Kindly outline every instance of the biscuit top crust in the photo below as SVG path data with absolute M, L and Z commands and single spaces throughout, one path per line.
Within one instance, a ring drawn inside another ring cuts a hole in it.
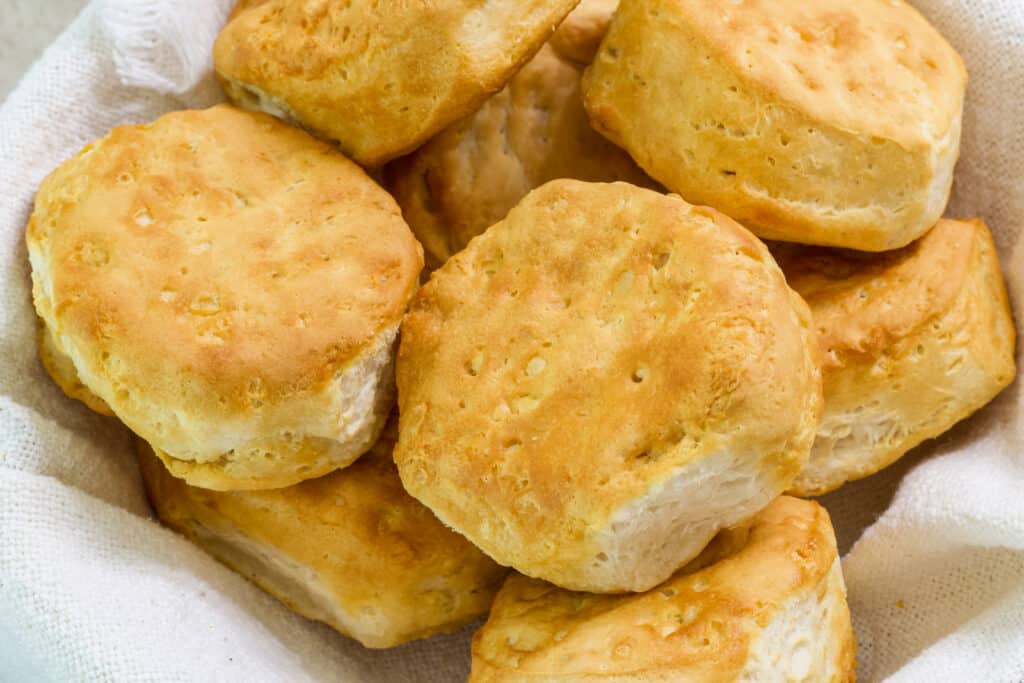
M 820 398 L 820 376 L 807 341 L 812 328 L 806 306 L 792 293 L 764 245 L 738 224 L 714 210 L 623 183 L 605 184 L 558 179 L 532 192 L 508 215 L 434 273 L 415 299 L 403 327 L 397 371 L 401 420 L 396 458 L 406 486 L 446 521 L 471 536 L 489 537 L 510 531 L 481 520 L 472 507 L 484 504 L 515 518 L 517 529 L 576 539 L 604 525 L 615 510 L 643 496 L 681 467 L 722 449 L 757 460 L 779 476 L 792 475 L 813 435 Z
M 647 0 L 650 12 L 660 12 L 661 21 L 686 23 L 716 56 L 731 64 L 737 74 L 769 97 L 779 99 L 817 119 L 853 133 L 863 133 L 907 145 L 930 144 L 943 137 L 960 112 L 967 75 L 961 57 L 919 12 L 901 0 Z
M 772 244 L 772 251 L 790 284 L 809 304 L 818 330 L 823 366 L 827 368 L 838 367 L 845 353 L 879 354 L 900 338 L 907 337 L 933 318 L 948 311 L 965 286 L 979 246 L 979 239 L 989 240 L 988 231 L 980 221 L 960 221 L 943 219 L 923 237 L 902 249 L 880 253 L 869 253 L 786 244 Z
M 646 593 L 616 596 L 571 592 L 534 579 L 516 575 L 509 578 L 498 595 L 487 624 L 473 640 L 474 667 L 513 670 L 524 676 L 555 673 L 575 681 L 620 676 L 633 680 L 735 681 L 744 669 L 753 640 L 793 596 L 817 589 L 838 560 L 834 535 L 827 511 L 815 502 L 782 496 L 746 524 L 720 533 L 701 556 L 658 587 Z M 853 645 L 847 641 L 848 659 L 852 665 Z
M 115 404 L 143 401 L 156 407 L 202 413 L 211 419 L 259 409 L 262 404 L 317 390 L 373 343 L 380 331 L 398 324 L 416 287 L 423 254 L 390 196 L 333 148 L 266 115 L 246 113 L 224 104 L 208 110 L 175 112 L 151 124 L 119 127 L 55 170 L 41 185 L 26 234 L 33 262 L 36 306 L 62 348 L 75 361 L 84 382 L 101 377 L 110 390 L 89 386 Z

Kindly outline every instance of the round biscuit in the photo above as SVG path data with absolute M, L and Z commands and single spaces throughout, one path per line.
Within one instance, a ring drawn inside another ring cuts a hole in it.
M 559 179 L 532 192 L 506 217 L 436 271 L 418 294 L 404 323 L 397 367 L 401 436 L 394 455 L 407 490 L 503 565 L 572 589 L 607 592 L 650 589 L 696 555 L 719 529 L 752 515 L 787 488 L 804 464 L 813 438 L 822 396 L 807 307 L 789 288 L 764 245 L 740 226 L 716 211 L 623 183 L 604 184 Z
M 967 76 L 961 57 L 918 11 L 901 0 L 757 0 L 633 0 L 619 8 L 598 54 L 583 80 L 584 101 L 595 127 L 627 150 L 651 176 L 691 202 L 714 206 L 764 238 L 879 252 L 903 246 L 925 233 L 941 217 L 949 197 L 959 146 Z
M 345 466 L 373 444 L 393 402 L 393 349 L 398 327 L 417 285 L 423 254 L 391 197 L 333 148 L 266 115 L 248 113 L 225 105 L 206 110 L 171 113 L 150 124 L 120 127 L 55 170 L 41 185 L 27 231 L 35 305 L 45 327 L 47 366 L 64 387 L 80 385 L 156 448 L 176 475 L 210 488 L 263 488 L 289 485 Z

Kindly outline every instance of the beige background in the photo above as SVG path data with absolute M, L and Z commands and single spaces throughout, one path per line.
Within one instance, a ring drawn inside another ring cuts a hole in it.
M 0 103 L 4 100 L 26 71 L 42 52 L 86 4 L 88 0 L 0 0 Z

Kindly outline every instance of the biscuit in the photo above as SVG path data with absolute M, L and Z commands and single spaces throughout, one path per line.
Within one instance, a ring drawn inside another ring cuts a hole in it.
M 511 80 L 504 90 L 487 101 L 477 113 L 454 124 L 412 154 L 388 165 L 384 181 L 402 208 L 404 216 L 425 249 L 428 267 L 438 267 L 476 236 L 503 218 L 529 191 L 555 178 L 573 178 L 590 181 L 624 181 L 652 187 L 653 182 L 635 165 L 630 156 L 591 129 L 578 87 L 586 62 L 580 63 L 573 57 L 595 49 L 615 7 L 592 0 L 585 0 L 560 27 L 554 38 Z
M 302 615 L 322 622 L 369 647 L 384 648 L 451 630 L 486 612 L 506 572 L 459 535 L 447 529 L 426 509 L 403 491 L 391 457 L 393 429 L 352 467 L 281 490 L 217 492 L 193 487 L 171 476 L 140 439 L 139 462 L 148 495 L 161 520 Z
M 812 443 L 821 401 L 820 374 L 813 351 L 812 326 L 806 306 L 789 288 L 764 245 L 743 228 L 716 211 L 623 183 L 603 184 L 558 179 L 532 192 L 508 215 L 434 273 L 415 299 L 404 324 L 397 364 L 401 435 L 394 455 L 407 490 L 500 563 L 571 589 L 607 592 L 650 589 L 699 553 L 718 530 L 754 514 L 787 488 L 803 466 Z
M 267 0 L 235 13 L 214 44 L 214 64 L 229 98 L 241 107 L 261 110 L 300 124 L 323 137 L 337 142 L 345 153 L 364 166 L 376 166 L 412 150 L 451 123 L 477 109 L 492 94 L 498 91 L 541 46 L 579 0 L 461 0 L 446 2 L 380 2 L 372 0 Z
M 549 42 L 559 54 L 586 66 L 593 60 L 619 3 L 619 0 L 581 0 L 576 7 L 559 26 Z
M 817 683 L 852 683 L 855 679 L 855 643 L 835 538 L 827 512 L 815 502 L 781 497 L 747 524 L 722 532 L 696 562 L 648 593 L 619 596 L 573 593 L 533 579 L 512 575 L 500 591 L 487 622 L 473 638 L 471 683 L 580 683 L 599 680 L 626 683 L 681 681 L 813 681 Z
M 55 170 L 41 185 L 27 231 L 35 307 L 44 324 L 42 358 L 55 379 L 70 394 L 114 415 L 155 447 L 173 473 L 196 485 L 219 489 L 284 487 L 347 465 L 373 444 L 393 404 L 393 347 L 399 325 L 422 268 L 421 250 L 388 194 L 330 146 L 265 115 L 249 113 L 224 105 L 203 111 L 174 112 L 149 125 L 120 127 Z
M 926 439 L 936 437 L 992 400 L 1015 377 L 1015 330 L 997 255 L 987 228 L 981 221 L 942 220 L 922 238 L 903 249 L 879 255 L 782 244 L 772 248 L 792 287 L 807 300 L 820 336 L 825 406 L 809 462 L 790 490 L 799 495 L 819 495 L 835 489 L 846 481 L 865 477 L 882 469 Z
M 714 206 L 764 238 L 875 251 L 904 247 L 932 227 L 945 209 L 958 156 L 966 73 L 960 56 L 916 10 L 900 0 L 821 0 L 811 3 L 794 0 L 768 0 L 724 3 L 717 0 L 633 0 L 622 5 L 583 84 L 585 104 L 595 127 L 626 149 L 651 176 L 691 202 Z

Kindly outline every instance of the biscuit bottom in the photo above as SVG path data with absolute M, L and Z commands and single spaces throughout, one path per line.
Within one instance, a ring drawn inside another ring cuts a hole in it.
M 374 413 L 376 420 L 361 431 L 363 437 L 340 444 L 330 439 L 308 437 L 297 441 L 286 439 L 266 439 L 248 443 L 245 448 L 229 452 L 210 462 L 197 462 L 179 459 L 154 447 L 154 451 L 171 474 L 186 481 L 191 485 L 218 491 L 275 489 L 291 486 L 305 480 L 319 477 L 351 464 L 375 442 L 384 424 L 383 419 L 393 399 L 393 392 L 384 392 Z

